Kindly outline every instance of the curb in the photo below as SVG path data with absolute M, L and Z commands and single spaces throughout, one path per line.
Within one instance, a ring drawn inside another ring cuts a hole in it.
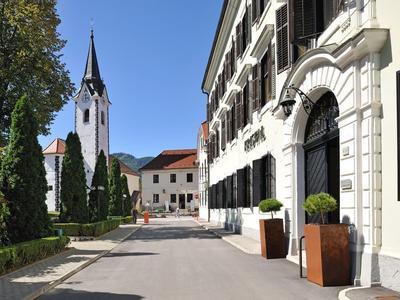
M 63 275 L 63 276 L 56 280 L 51 282 L 34 292 L 27 296 L 22 299 L 27 300 L 31 300 L 36 299 L 45 293 L 53 289 L 67 279 L 84 269 L 98 260 L 113 250 L 115 247 L 123 242 L 143 226 L 141 223 L 139 227 L 138 227 L 133 231 L 124 237 L 112 248 L 108 250 L 105 250 L 95 257 L 92 258 L 75 269 Z
M 357 286 L 359 287 L 352 287 L 341 290 L 338 295 L 338 299 L 341 300 L 351 300 L 350 298 L 346 296 L 346 293 L 349 291 L 368 288 L 370 287 L 361 286 Z
M 259 253 L 255 253 L 252 251 L 250 251 L 238 244 L 228 239 L 224 236 L 220 234 L 212 229 L 211 229 L 205 225 L 202 224 L 198 221 L 194 219 L 192 220 L 195 222 L 204 229 L 212 233 L 221 239 L 238 249 L 247 254 L 254 255 L 259 255 Z

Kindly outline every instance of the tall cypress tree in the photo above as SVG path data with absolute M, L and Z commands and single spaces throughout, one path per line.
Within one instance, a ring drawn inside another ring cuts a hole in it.
M 123 216 L 129 216 L 132 207 L 131 200 L 128 183 L 127 177 L 124 173 L 121 177 L 121 181 L 123 200 Z
M 101 150 L 96 163 L 95 170 L 92 180 L 91 189 L 92 189 L 89 194 L 89 205 L 88 209 L 90 222 L 95 222 L 107 219 L 109 202 L 108 172 L 107 167 L 106 158 L 104 154 L 103 150 Z M 99 187 L 101 187 L 105 190 L 100 190 Z
M 87 222 L 87 202 L 86 179 L 83 158 L 79 136 L 75 133 L 70 132 L 67 137 L 65 153 L 62 164 L 61 179 L 60 206 L 60 220 L 63 222 L 72 222 L 83 223 Z
M 46 172 L 44 166 L 44 158 L 42 153 L 42 149 L 37 140 L 38 130 L 37 122 L 31 104 L 25 96 L 18 100 L 12 114 L 9 144 L 2 159 L 1 180 L 2 191 L 7 202 L 8 209 L 10 214 L 6 221 L 8 234 L 12 243 L 20 242 L 43 237 L 50 234 L 50 220 L 47 214 L 46 196 L 47 190 Z
M 122 195 L 121 176 L 120 165 L 118 159 L 114 158 L 112 161 L 109 181 L 110 195 L 109 215 L 114 216 L 121 216 L 123 212 L 122 211 Z

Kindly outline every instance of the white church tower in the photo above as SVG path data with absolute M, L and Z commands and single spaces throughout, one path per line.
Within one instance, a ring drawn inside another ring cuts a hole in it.
M 91 31 L 89 50 L 84 75 L 79 92 L 74 98 L 75 102 L 75 130 L 80 138 L 85 165 L 87 184 L 90 188 L 97 158 L 102 149 L 106 156 L 108 163 L 109 149 L 109 109 L 110 103 L 105 86 L 101 77 L 95 49 L 93 31 Z

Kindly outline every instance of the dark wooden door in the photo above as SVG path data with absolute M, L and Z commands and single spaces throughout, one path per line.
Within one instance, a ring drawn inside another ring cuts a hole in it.
M 306 184 L 306 196 L 322 192 L 328 192 L 328 166 L 326 156 L 326 145 L 324 144 L 313 149 L 307 150 L 305 153 L 306 172 L 305 176 Z M 319 215 L 310 216 L 306 213 L 306 223 L 318 223 L 322 220 Z
M 330 92 L 325 93 L 313 108 L 311 112 L 307 123 L 304 148 L 305 152 L 305 187 L 306 197 L 311 194 L 316 194 L 322 192 L 328 193 L 338 201 L 338 208 L 335 212 L 329 213 L 326 217 L 329 223 L 339 223 L 339 211 L 340 203 L 339 178 L 340 174 L 339 169 L 339 130 L 335 119 L 338 115 L 338 107 L 335 96 Z M 316 215 L 310 216 L 306 213 L 306 223 L 319 223 L 321 219 L 320 215 Z
M 339 138 L 335 137 L 312 148 L 305 149 L 305 175 L 306 197 L 311 194 L 316 194 L 322 192 L 330 193 L 338 202 L 338 209 L 334 212 L 328 214 L 327 219 L 329 223 L 339 223 L 339 208 L 340 204 L 339 177 Z M 306 223 L 318 223 L 322 220 L 319 215 L 310 216 L 306 213 Z
M 179 208 L 181 209 L 185 209 L 185 194 L 179 194 Z

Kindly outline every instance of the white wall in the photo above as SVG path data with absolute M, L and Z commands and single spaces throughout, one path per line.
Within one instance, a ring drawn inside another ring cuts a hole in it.
M 199 217 L 204 220 L 208 220 L 209 215 L 208 212 L 208 167 L 207 154 L 206 150 L 207 148 L 207 144 L 205 140 L 203 135 L 202 126 L 200 128 L 197 138 L 197 154 L 198 168 L 199 188 L 198 186 L 199 194 L 198 200 L 199 212 Z
M 147 202 L 154 208 L 160 207 L 165 208 L 165 201 L 170 202 L 170 194 L 177 194 L 177 203 L 171 203 L 170 206 L 174 209 L 176 208 L 179 202 L 179 194 L 186 194 L 190 193 L 193 194 L 193 201 L 198 191 L 198 168 L 192 168 L 190 169 L 162 170 L 154 171 L 146 170 L 142 171 L 142 202 L 144 206 Z M 190 183 L 186 182 L 186 173 L 193 173 L 193 182 Z M 153 183 L 153 174 L 159 174 L 159 183 Z M 170 183 L 170 174 L 176 174 L 176 183 Z M 159 194 L 159 203 L 153 203 L 153 194 Z M 186 208 L 190 208 L 190 203 L 185 201 Z
M 50 211 L 55 211 L 56 189 L 56 179 L 55 160 L 57 155 L 59 158 L 59 173 L 60 185 L 61 183 L 61 169 L 63 157 L 63 155 L 48 154 L 43 157 L 45 158 L 44 163 L 46 174 L 47 185 L 52 186 L 52 190 L 47 192 L 46 195 L 46 204 L 49 212 Z M 59 188 L 59 193 L 60 191 L 60 186 Z
M 137 176 L 131 174 L 123 173 L 122 174 L 126 175 L 128 183 L 128 187 L 131 194 L 135 191 L 140 191 L 140 178 L 141 177 Z
M 90 97 L 90 101 L 86 103 L 82 101 L 83 96 L 87 89 L 86 84 L 84 84 L 80 94 L 76 99 L 75 120 L 75 127 L 80 139 L 82 147 L 82 153 L 84 158 L 87 186 L 91 186 L 92 177 L 93 177 L 95 166 L 97 160 L 96 149 L 96 98 L 98 102 L 97 114 L 98 128 L 98 154 L 102 149 L 107 158 L 109 154 L 109 148 L 108 143 L 109 139 L 108 134 L 108 116 L 107 118 L 109 104 L 105 92 L 101 98 L 96 94 Z M 89 108 L 89 122 L 84 122 L 84 111 Z M 101 123 L 101 111 L 104 111 L 105 117 L 105 122 L 103 126 Z
M 396 12 L 400 7 L 400 1 L 365 1 L 355 0 L 349 9 L 339 15 L 318 39 L 317 46 L 332 45 L 327 48 L 330 52 L 335 44 L 343 45 L 330 53 L 311 51 L 299 59 L 293 68 L 276 75 L 276 98 L 268 103 L 258 112 L 253 113 L 251 124 L 239 131 L 238 138 L 231 142 L 210 167 L 210 185 L 214 184 L 241 168 L 269 152 L 276 158 L 277 196 L 285 205 L 280 214 L 286 221 L 285 232 L 290 239 L 289 254 L 298 254 L 298 238 L 303 234 L 304 214 L 302 207 L 304 200 L 304 152 L 302 147 L 307 118 L 298 96 L 291 117 L 285 118 L 278 100 L 283 98 L 282 88 L 293 84 L 307 94 L 311 99 L 316 100 L 326 91 L 332 91 L 337 99 L 340 113 L 338 120 L 340 139 L 340 180 L 351 180 L 351 189 L 340 189 L 341 208 L 340 213 L 341 219 L 351 225 L 351 240 L 356 274 L 355 282 L 367 285 L 381 282 L 386 286 L 400 290 L 400 259 L 400 238 L 396 221 L 400 213 L 400 204 L 398 200 L 397 169 L 394 164 L 397 160 L 395 71 L 400 70 L 400 62 L 396 55 L 400 52 L 398 19 Z M 251 68 L 262 56 L 269 42 L 276 44 L 275 32 L 266 35 L 268 24 L 275 24 L 275 11 L 286 1 L 271 1 L 259 22 L 252 26 L 252 43 L 237 62 L 237 71 L 227 88 L 218 110 L 210 123 L 210 132 L 220 127 L 220 118 L 224 110 L 232 104 L 234 92 L 242 88 Z M 238 228 L 242 233 L 258 239 L 258 208 L 230 209 L 231 210 L 217 209 L 211 210 L 211 220 L 232 227 Z M 261 126 L 265 127 L 266 140 L 249 152 L 244 151 L 244 141 Z M 210 72 L 217 75 L 222 71 L 224 54 L 231 48 L 231 39 L 226 37 L 226 44 L 218 47 L 213 54 L 221 60 L 215 60 Z M 221 35 L 230 37 L 235 34 L 235 27 L 244 14 L 246 1 L 234 1 L 230 4 L 239 3 L 239 9 L 234 21 L 223 21 L 231 26 L 221 29 Z M 367 28 L 390 28 L 389 37 L 386 30 L 361 30 Z M 217 81 L 215 77 L 205 80 L 209 82 Z

